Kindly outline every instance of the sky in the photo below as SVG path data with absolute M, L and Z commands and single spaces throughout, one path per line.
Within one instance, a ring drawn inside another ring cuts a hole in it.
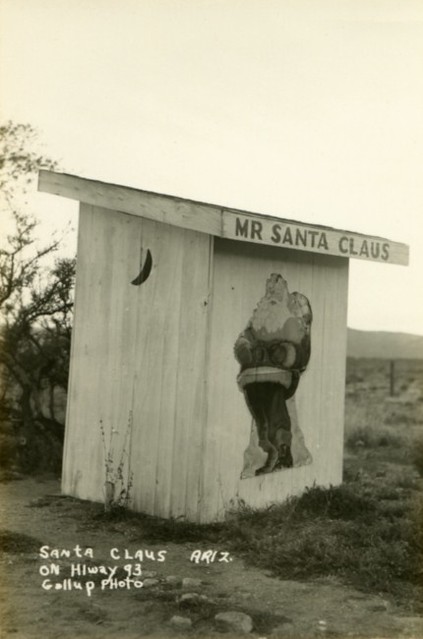
M 423 98 L 423 2 L 415 0 L 121 0 L 0 0 L 0 119 L 27 122 L 37 128 L 45 153 L 57 160 L 62 171 L 80 176 L 276 216 L 379 236 L 410 245 L 410 266 L 404 267 L 351 259 L 348 322 L 351 328 L 423 333 Z M 73 202 L 45 194 L 33 194 L 42 238 L 70 220 L 76 229 L 78 208 Z M 62 247 L 63 254 L 75 251 L 75 232 L 71 232 Z

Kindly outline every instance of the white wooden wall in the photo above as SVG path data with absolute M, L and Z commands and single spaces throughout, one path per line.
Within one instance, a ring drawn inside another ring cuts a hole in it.
M 208 310 L 210 235 L 86 205 L 81 205 L 78 254 L 76 305 L 63 471 L 63 492 L 83 498 L 102 501 L 104 497 L 105 463 L 100 427 L 102 421 L 109 447 L 111 428 L 118 432 L 111 437 L 115 468 L 121 458 L 128 421 L 132 415 L 131 437 L 125 448 L 129 456 L 129 468 L 134 474 L 131 503 L 135 509 L 163 516 L 191 514 L 196 510 L 200 487 L 202 426 L 205 418 L 204 379 Z M 148 280 L 138 287 L 129 284 L 138 274 L 147 249 L 153 254 L 153 268 Z
M 255 508 L 281 501 L 290 495 L 297 494 L 315 482 L 320 485 L 339 484 L 342 478 L 344 394 L 345 381 L 348 260 L 340 258 L 319 256 L 227 240 L 216 239 L 214 254 L 213 295 L 208 375 L 209 379 L 208 406 L 204 456 L 204 487 L 200 518 L 203 522 L 224 515 L 224 511 L 241 500 Z M 251 420 L 243 395 L 237 388 L 236 379 L 239 369 L 233 353 L 233 347 L 239 334 L 245 327 L 255 307 L 265 292 L 265 282 L 272 272 L 281 273 L 287 281 L 290 292 L 299 291 L 309 298 L 313 312 L 311 357 L 307 370 L 303 375 L 295 396 L 299 425 L 305 437 L 305 443 L 313 458 L 312 464 L 241 480 L 240 476 L 243 465 L 243 453 L 248 444 Z
M 112 454 L 116 468 L 124 448 L 128 454 L 124 468 L 133 472 L 132 508 L 164 517 L 185 517 L 191 520 L 207 521 L 223 517 L 225 510 L 240 499 L 254 506 L 262 506 L 302 491 L 306 485 L 340 483 L 342 470 L 343 408 L 345 373 L 348 260 L 229 240 L 213 239 L 210 235 L 88 205 L 81 205 L 79 234 L 76 301 L 63 472 L 63 491 L 84 499 L 104 500 L 105 462 L 99 421 L 104 427 L 108 447 L 112 428 Z M 291 292 L 297 290 L 309 297 L 314 314 L 311 361 L 295 395 L 299 424 L 314 462 L 310 465 L 242 480 L 243 454 L 249 440 L 251 417 L 235 381 L 239 368 L 233 353 L 234 344 L 264 292 L 266 279 L 273 272 L 279 272 L 286 278 Z M 139 288 L 130 284 L 138 273 L 148 248 L 153 256 L 153 269 L 149 278 Z M 125 444 L 128 420 L 132 420 L 131 437 Z

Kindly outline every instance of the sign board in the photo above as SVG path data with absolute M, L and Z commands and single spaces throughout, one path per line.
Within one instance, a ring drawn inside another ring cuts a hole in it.
M 238 240 L 315 253 L 404 265 L 408 265 L 408 246 L 382 238 L 361 235 L 356 233 L 297 223 L 272 217 L 247 215 L 225 211 L 223 215 L 223 237 Z
M 310 224 L 281 219 L 277 217 L 256 214 L 164 195 L 153 193 L 49 171 L 41 171 L 39 177 L 39 190 L 82 201 L 87 204 L 119 211 L 175 226 L 205 233 L 214 236 L 308 252 L 403 265 L 409 265 L 409 249 L 407 245 L 382 238 Z

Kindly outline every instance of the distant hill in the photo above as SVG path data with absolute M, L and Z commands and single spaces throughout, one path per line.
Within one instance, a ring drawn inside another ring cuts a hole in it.
M 401 333 L 377 331 L 365 331 L 353 329 L 348 329 L 347 342 L 347 353 L 348 357 L 365 358 L 402 359 L 423 359 L 423 336 Z

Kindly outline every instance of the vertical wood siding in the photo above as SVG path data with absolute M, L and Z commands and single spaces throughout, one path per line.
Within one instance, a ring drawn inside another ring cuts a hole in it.
M 215 243 L 209 369 L 208 419 L 206 427 L 204 459 L 204 486 L 200 520 L 206 521 L 222 516 L 226 510 L 241 500 L 253 506 L 263 506 L 299 492 L 314 482 L 324 485 L 340 483 L 342 474 L 343 416 L 345 373 L 348 260 L 329 257 L 314 256 L 255 245 L 217 239 Z M 243 453 L 248 444 L 251 420 L 243 395 L 238 389 L 236 382 L 239 366 L 234 357 L 233 348 L 238 335 L 245 327 L 256 305 L 264 294 L 266 280 L 272 272 L 279 272 L 286 278 L 291 292 L 298 291 L 306 295 L 310 300 L 314 316 L 312 328 L 312 354 L 307 370 L 303 375 L 295 396 L 299 425 L 304 435 L 306 445 L 313 458 L 312 464 L 241 480 L 240 476 L 243 465 Z
M 105 463 L 100 421 L 104 426 L 107 452 L 110 446 L 115 471 L 123 454 L 124 473 L 133 472 L 132 504 L 135 509 L 163 516 L 177 516 L 196 512 L 200 485 L 202 425 L 204 421 L 205 363 L 211 240 L 208 235 L 81 204 L 77 276 L 77 292 L 63 472 L 63 489 L 65 493 L 95 500 L 104 499 Z M 149 278 L 138 288 L 130 283 L 138 274 L 148 248 L 152 253 L 153 267 Z
M 78 497 L 100 501 L 104 499 L 105 453 L 99 422 L 105 430 L 106 456 L 110 449 L 114 472 L 122 458 L 125 477 L 133 472 L 132 508 L 160 516 L 185 517 L 196 522 L 222 518 L 226 509 L 242 500 L 253 506 L 263 506 L 303 490 L 306 485 L 340 483 L 342 470 L 343 408 L 345 373 L 348 260 L 220 239 L 213 240 L 209 235 L 109 210 L 82 204 L 79 234 L 76 301 L 63 472 L 63 491 Z M 311 360 L 295 395 L 299 425 L 314 461 L 310 465 L 241 480 L 244 453 L 250 438 L 251 416 L 235 380 L 240 369 L 233 352 L 234 344 L 264 292 L 266 280 L 272 272 L 280 272 L 286 278 L 291 292 L 296 290 L 308 296 L 314 313 Z M 148 279 L 138 287 L 130 284 L 139 272 L 149 248 L 154 264 Z

